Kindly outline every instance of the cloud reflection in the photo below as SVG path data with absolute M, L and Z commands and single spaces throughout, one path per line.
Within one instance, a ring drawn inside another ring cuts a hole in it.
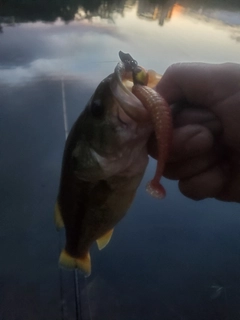
M 100 65 L 106 61 L 111 61 L 112 59 L 110 52 L 105 52 L 105 47 L 108 43 L 117 48 L 124 40 L 123 36 L 114 28 L 99 23 L 91 24 L 83 22 L 79 23 L 73 22 L 66 26 L 63 22 L 58 21 L 52 25 L 46 25 L 42 23 L 30 23 L 22 24 L 16 28 L 7 28 L 1 40 L 0 63 L 1 70 L 0 77 L 0 81 L 17 83 L 23 79 L 38 77 L 49 75 L 56 77 L 64 75 L 71 77 L 86 76 L 92 71 L 96 73 L 101 72 L 105 69 L 105 65 Z M 112 63 L 115 65 L 118 59 Z
M 127 7 L 124 1 L 117 6 L 114 2 L 105 6 L 101 3 L 96 7 L 89 10 L 82 6 L 77 9 L 73 21 L 66 23 L 59 18 L 52 24 L 43 22 L 27 23 L 20 23 L 14 27 L 4 24 L 4 31 L 0 36 L 1 45 L 0 56 L 0 82 L 15 83 L 39 77 L 53 77 L 84 78 L 86 82 L 96 83 L 113 71 L 118 59 L 117 55 L 119 50 L 131 53 L 143 65 L 161 72 L 170 64 L 179 61 L 196 61 L 211 62 L 238 61 L 240 25 L 228 25 L 238 23 L 238 13 L 214 9 L 209 9 L 199 6 L 188 7 L 170 0 L 161 4 L 141 0 L 135 4 L 130 3 Z

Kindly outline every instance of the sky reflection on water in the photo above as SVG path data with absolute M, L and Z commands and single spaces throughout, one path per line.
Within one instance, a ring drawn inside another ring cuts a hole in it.
M 230 12 L 225 10 L 201 9 L 195 10 L 176 4 L 165 6 L 150 5 L 145 1 L 141 1 L 124 9 L 124 14 L 113 10 L 110 18 L 100 18 L 101 10 L 89 14 L 80 9 L 75 15 L 75 20 L 67 24 L 59 19 L 50 24 L 41 22 L 29 23 L 21 23 L 14 26 L 3 25 L 3 32 L 0 36 L 0 63 L 1 69 L 0 82 L 17 83 L 35 78 L 44 76 L 78 78 L 84 78 L 86 83 L 91 82 L 95 84 L 112 71 L 118 60 L 118 50 L 129 52 L 144 66 L 163 72 L 170 64 L 180 61 L 199 61 L 217 63 L 228 61 L 237 62 L 240 45 L 239 39 L 240 33 L 239 19 L 240 12 Z

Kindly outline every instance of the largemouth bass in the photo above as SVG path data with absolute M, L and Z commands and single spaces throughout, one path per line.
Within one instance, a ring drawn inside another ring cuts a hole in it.
M 147 143 L 151 134 L 155 131 L 158 143 L 159 158 L 155 176 L 147 188 L 152 195 L 161 198 L 165 196 L 165 190 L 159 183 L 168 154 L 172 130 L 170 109 L 165 101 L 152 89 L 160 79 L 159 75 L 153 71 L 146 72 L 130 55 L 120 52 L 121 61 L 117 65 L 113 73 L 101 82 L 85 108 L 73 126 L 66 142 L 63 158 L 59 192 L 55 208 L 55 222 L 58 228 L 65 226 L 66 240 L 65 248 L 62 252 L 59 259 L 60 265 L 70 268 L 79 268 L 87 277 L 91 272 L 91 264 L 89 250 L 95 240 L 99 249 L 103 249 L 110 240 L 114 227 L 125 215 L 133 200 L 148 163 Z

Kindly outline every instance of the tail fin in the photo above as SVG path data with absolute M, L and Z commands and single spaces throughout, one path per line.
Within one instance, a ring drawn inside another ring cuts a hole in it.
M 74 269 L 76 268 L 80 270 L 83 273 L 85 277 L 88 277 L 91 273 L 91 260 L 89 252 L 83 257 L 79 258 L 72 257 L 71 255 L 66 252 L 66 250 L 62 250 L 61 254 L 60 255 L 59 262 L 60 266 L 70 269 Z

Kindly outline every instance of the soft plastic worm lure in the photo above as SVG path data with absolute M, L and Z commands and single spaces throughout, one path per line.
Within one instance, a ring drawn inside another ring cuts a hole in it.
M 146 86 L 135 84 L 132 89 L 132 91 L 135 95 L 142 103 L 145 108 L 149 111 L 150 115 L 153 125 L 157 141 L 158 153 L 158 159 L 157 166 L 154 178 L 147 184 L 146 190 L 153 196 L 160 199 L 164 198 L 166 194 L 164 187 L 160 183 L 160 179 L 163 173 L 164 169 L 169 153 L 171 143 L 172 139 L 172 121 L 171 110 L 168 104 L 157 92 L 150 88 Z

